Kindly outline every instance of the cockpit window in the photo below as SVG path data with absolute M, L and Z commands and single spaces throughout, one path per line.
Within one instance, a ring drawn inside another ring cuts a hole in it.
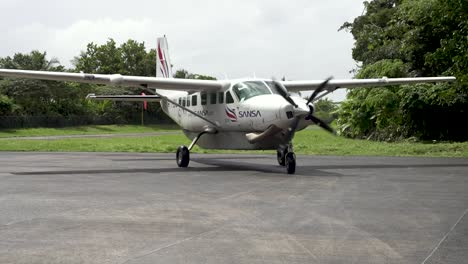
M 226 100 L 225 100 L 227 104 L 235 103 L 234 102 L 234 100 L 230 92 L 228 91 L 226 91 Z
M 248 81 L 246 82 L 242 82 L 235 85 L 234 85 L 232 89 L 239 99 L 240 102 L 244 101 L 250 98 L 260 95 L 271 94 L 271 92 L 269 89 L 263 82 L 259 81 Z

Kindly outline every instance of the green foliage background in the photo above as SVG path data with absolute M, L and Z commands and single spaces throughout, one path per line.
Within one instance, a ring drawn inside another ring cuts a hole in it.
M 60 82 L 11 78 L 2 78 L 0 82 L 0 128 L 47 126 L 58 126 L 96 124 L 113 124 L 140 123 L 142 103 L 130 102 L 112 102 L 108 101 L 98 102 L 86 100 L 86 95 L 90 93 L 114 95 L 119 94 L 152 94 L 153 90 L 140 87 L 130 89 L 123 87 L 83 84 L 68 82 Z M 46 52 L 33 51 L 28 54 L 18 53 L 11 57 L 0 58 L 0 68 L 29 70 L 85 72 L 89 73 L 110 74 L 120 73 L 124 75 L 145 76 L 155 76 L 156 70 L 156 49 L 147 50 L 144 43 L 140 43 L 131 39 L 119 46 L 113 39 L 109 39 L 104 45 L 89 43 L 84 51 L 73 59 L 74 68 L 66 70 L 55 58 L 48 60 Z M 145 112 L 146 123 L 171 123 L 172 121 L 162 112 L 158 103 L 148 101 L 148 108 Z M 183 69 L 176 72 L 175 77 L 180 78 L 213 79 L 213 77 L 190 73 Z
M 411 137 L 423 140 L 468 140 L 468 134 L 463 122 L 467 121 L 468 105 L 468 1 L 464 0 L 376 0 L 364 2 L 365 12 L 351 23 L 346 21 L 340 29 L 348 30 L 355 39 L 353 58 L 361 65 L 357 70 L 356 78 L 438 76 L 457 76 L 457 82 L 452 84 L 424 84 L 409 86 L 378 88 L 361 88 L 350 91 L 347 99 L 341 106 L 337 123 L 342 135 L 354 138 L 365 138 L 381 140 L 395 140 Z

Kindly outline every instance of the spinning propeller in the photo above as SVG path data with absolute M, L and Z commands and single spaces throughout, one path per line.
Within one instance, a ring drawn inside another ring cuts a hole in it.
M 309 106 L 310 110 L 309 114 L 305 117 L 306 120 L 310 120 L 322 128 L 333 134 L 336 134 L 335 130 L 327 124 L 327 123 L 313 115 L 314 109 L 310 103 L 314 101 L 318 94 L 322 92 L 326 87 L 328 83 L 333 77 L 329 77 L 323 82 L 317 88 L 308 99 L 307 104 Z
M 306 105 L 310 108 L 309 113 L 305 117 L 306 120 L 310 120 L 320 127 L 333 134 L 336 134 L 335 130 L 331 127 L 325 122 L 317 117 L 313 115 L 314 107 L 311 105 L 319 94 L 326 88 L 328 83 L 333 77 L 329 77 L 317 87 L 307 101 Z M 296 108 L 299 107 L 293 100 L 290 96 L 287 90 L 282 83 L 273 79 L 273 82 L 276 88 L 276 89 L 283 98 Z M 297 116 L 295 121 L 290 129 L 290 137 L 292 138 L 297 128 L 301 116 Z
M 317 95 L 325 89 L 328 83 L 333 77 L 329 76 L 324 82 L 322 82 L 312 94 L 309 98 L 306 104 L 309 105 L 309 103 L 313 102 Z
M 296 108 L 298 107 L 298 106 L 290 96 L 285 86 L 280 82 L 274 79 L 272 80 L 274 84 L 276 89 L 281 96 L 292 105 Z

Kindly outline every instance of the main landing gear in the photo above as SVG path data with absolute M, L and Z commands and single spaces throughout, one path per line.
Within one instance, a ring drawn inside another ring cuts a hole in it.
M 183 145 L 178 147 L 176 154 L 176 160 L 178 167 L 188 167 L 190 160 L 190 151 L 197 142 L 202 135 L 206 133 L 212 134 L 216 134 L 217 130 L 213 128 L 206 128 L 204 131 L 199 133 L 193 140 L 189 147 L 187 147 Z
M 296 169 L 296 158 L 291 146 L 286 147 L 286 148 L 277 150 L 277 160 L 280 166 L 285 166 L 288 174 L 294 174 Z
M 178 147 L 176 155 L 176 161 L 178 166 L 181 167 L 187 167 L 189 163 L 190 159 L 190 152 L 188 148 L 185 146 L 183 145 Z
M 193 140 L 189 147 L 183 145 L 178 147 L 176 154 L 176 162 L 179 167 L 188 167 L 190 160 L 190 151 L 197 142 L 202 135 L 206 133 L 215 134 L 218 132 L 212 128 L 208 128 L 202 132 L 197 135 Z M 294 174 L 296 169 L 296 157 L 293 151 L 292 144 L 289 144 L 288 146 L 277 149 L 277 160 L 280 166 L 285 166 L 288 174 Z

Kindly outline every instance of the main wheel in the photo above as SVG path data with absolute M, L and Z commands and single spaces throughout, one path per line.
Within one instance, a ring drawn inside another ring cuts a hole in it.
M 177 165 L 180 167 L 187 167 L 189 163 L 190 159 L 189 149 L 185 146 L 179 146 L 177 150 L 176 157 Z
M 293 174 L 295 173 L 296 165 L 296 158 L 294 153 L 292 152 L 288 152 L 285 156 L 285 160 L 287 172 L 289 174 Z
M 287 153 L 287 149 L 283 149 L 285 150 L 277 150 L 277 160 L 279 165 L 284 166 L 285 166 L 286 162 L 285 164 L 285 157 Z

